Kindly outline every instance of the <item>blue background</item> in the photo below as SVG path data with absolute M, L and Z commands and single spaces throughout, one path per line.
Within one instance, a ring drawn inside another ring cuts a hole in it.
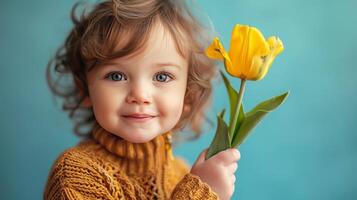
M 259 82 L 248 82 L 244 99 L 246 110 L 250 109 L 260 101 L 290 90 L 291 94 L 283 105 L 263 120 L 240 150 L 242 155 L 237 173 L 236 190 L 233 199 L 325 199 L 357 199 L 356 187 L 357 183 L 356 167 L 357 161 L 357 125 L 356 121 L 357 105 L 356 53 L 357 43 L 357 18 L 355 12 L 357 1 L 353 0 L 272 0 L 268 1 L 246 0 L 200 0 L 195 3 L 206 16 L 202 18 L 207 21 L 207 15 L 228 50 L 231 29 L 235 23 L 247 24 L 258 27 L 265 36 L 278 35 L 284 42 L 285 50 L 275 61 L 267 76 Z M 57 48 L 64 40 L 71 26 L 69 15 L 70 10 L 75 1 L 35 0 L 31 1 L 9 0 L 1 0 L 0 5 L 0 93 L 1 129 L 0 152 L 1 159 L 0 182 L 0 199 L 41 199 L 48 172 L 54 160 L 63 150 L 76 144 L 79 140 L 71 133 L 72 125 L 66 114 L 62 112 L 60 103 L 53 100 L 45 81 L 45 66 Z M 215 130 L 207 126 L 205 135 L 198 140 L 179 145 L 175 150 L 176 154 L 185 157 L 191 165 L 200 152 L 209 145 Z M 215 114 L 228 104 L 226 95 L 222 82 L 216 81 L 214 101 L 209 113 L 211 120 L 215 121 Z M 231 79 L 236 87 L 240 86 L 238 80 Z

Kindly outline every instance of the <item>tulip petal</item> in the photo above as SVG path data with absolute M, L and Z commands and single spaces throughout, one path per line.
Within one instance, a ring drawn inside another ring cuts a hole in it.
M 250 69 L 251 69 L 249 75 L 249 80 L 256 80 L 260 79 L 260 75 L 263 69 L 263 65 L 266 58 L 266 56 L 263 56 L 257 55 L 253 57 L 252 62 Z
M 230 44 L 229 55 L 230 59 L 231 57 L 232 64 L 234 68 L 230 73 L 238 77 L 242 75 L 243 73 L 244 66 L 245 60 L 244 47 L 244 43 L 246 39 L 247 35 L 249 31 L 249 27 L 244 25 L 236 24 L 232 32 Z
M 275 59 L 275 57 L 281 53 L 284 49 L 282 41 L 277 37 L 273 36 L 268 38 L 267 43 L 269 44 L 270 48 L 270 52 L 268 56 L 264 59 L 264 64 L 262 65 L 260 70 L 261 70 L 257 75 L 256 80 L 259 80 L 263 78 L 267 73 L 270 68 L 271 65 Z
M 256 79 L 254 80 L 260 80 L 265 77 L 265 76 L 270 68 L 270 67 L 273 62 L 275 58 L 275 56 L 270 55 L 266 57 L 264 61 L 264 64 L 261 66 L 260 71 L 257 75 Z
M 223 45 L 220 43 L 219 38 L 215 37 L 211 44 L 206 50 L 206 52 L 205 52 L 208 57 L 214 59 L 223 59 L 222 50 L 224 51 Z
M 267 42 L 269 46 L 270 50 L 269 55 L 267 56 L 255 56 L 253 59 L 251 69 L 249 76 L 251 79 L 249 80 L 261 80 L 267 73 L 276 56 L 280 54 L 284 49 L 282 41 L 277 37 L 273 36 L 268 38 Z
M 251 30 L 249 36 L 249 42 L 248 46 L 249 50 L 247 57 L 247 70 L 246 72 L 248 79 L 253 80 L 257 80 L 259 75 L 258 75 L 262 68 L 261 68 L 265 58 L 269 53 L 270 52 L 269 45 L 262 34 L 259 30 L 251 26 Z
M 225 50 L 218 37 L 215 37 L 211 44 L 206 50 L 206 54 L 209 58 L 223 60 L 227 71 L 229 72 L 229 71 L 232 67 L 231 61 L 228 54 Z
M 252 62 L 252 60 L 255 55 L 260 56 L 267 56 L 270 51 L 269 46 L 264 37 L 260 31 L 254 27 L 251 27 L 249 33 L 249 35 L 247 47 L 247 64 L 253 63 Z
M 257 56 L 266 56 L 269 52 L 269 46 L 264 37 L 258 29 L 244 25 L 237 24 L 234 28 L 232 34 L 229 53 L 229 57 L 231 58 L 232 63 L 234 67 L 234 74 L 238 76 L 245 77 L 249 79 L 250 74 L 249 73 L 252 69 L 251 70 L 253 59 L 253 57 Z
M 271 36 L 273 37 L 269 37 L 267 41 L 269 45 L 272 55 L 275 56 L 279 55 L 284 49 L 284 47 L 282 41 L 280 40 L 281 39 L 275 36 Z
M 280 54 L 284 49 L 283 43 L 279 38 L 274 36 L 269 38 L 266 40 L 261 32 L 257 28 L 244 25 L 236 24 L 234 28 L 233 28 L 230 45 L 230 49 L 228 53 L 225 50 L 223 46 L 217 37 L 213 40 L 211 45 L 206 50 L 206 55 L 213 59 L 223 60 L 227 71 L 231 75 L 242 79 L 253 80 L 261 80 L 267 73 L 276 56 Z

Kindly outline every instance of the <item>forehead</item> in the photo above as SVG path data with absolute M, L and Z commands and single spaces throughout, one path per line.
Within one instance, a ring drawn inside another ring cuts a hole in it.
M 152 27 L 149 32 L 147 36 L 143 35 L 141 39 L 142 43 L 138 46 L 134 47 L 136 50 L 126 55 L 117 57 L 103 62 L 101 66 L 105 66 L 110 63 L 119 63 L 123 65 L 132 65 L 146 63 L 147 65 L 151 63 L 171 63 L 185 68 L 188 64 L 187 56 L 181 52 L 178 46 L 177 38 L 170 32 L 168 28 L 164 26 L 161 22 L 156 22 Z M 130 38 L 136 36 L 129 36 L 130 32 L 123 35 L 116 45 L 115 51 L 119 52 L 126 48 L 129 45 L 130 39 L 126 40 L 124 36 L 126 35 Z
M 136 55 L 133 55 L 133 59 L 138 59 L 140 58 L 144 60 L 166 60 L 170 61 L 171 60 L 177 62 L 185 62 L 186 58 L 179 51 L 177 47 L 178 44 L 176 42 L 173 36 L 164 26 L 159 23 L 152 29 L 143 51 Z

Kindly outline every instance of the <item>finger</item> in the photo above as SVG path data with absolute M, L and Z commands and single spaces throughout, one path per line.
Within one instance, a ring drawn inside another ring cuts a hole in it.
M 235 174 L 234 176 L 233 174 L 230 178 L 231 184 L 235 184 L 236 178 Z
M 236 162 L 233 163 L 227 166 L 226 170 L 227 168 L 227 172 L 228 171 L 232 174 L 234 174 L 238 168 L 238 163 Z
M 239 150 L 238 149 L 234 149 L 237 151 L 235 152 L 236 156 L 235 154 L 236 158 L 235 162 L 238 162 L 236 161 L 240 160 L 241 156 L 241 154 Z
M 233 183 L 229 188 L 229 193 L 228 191 L 230 198 L 233 194 L 235 189 L 235 185 Z
M 228 165 L 239 160 L 240 158 L 240 153 L 237 149 L 233 148 L 230 148 L 225 150 L 221 152 L 220 152 L 214 156 L 217 161 L 223 163 L 224 165 Z
M 234 193 L 235 189 L 235 184 L 233 184 L 232 187 L 232 195 Z

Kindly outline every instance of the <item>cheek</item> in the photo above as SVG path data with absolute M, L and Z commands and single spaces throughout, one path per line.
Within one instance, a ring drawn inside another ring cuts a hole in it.
M 184 99 L 185 89 L 180 89 L 182 90 L 171 90 L 164 93 L 161 93 L 160 97 L 160 101 L 157 105 L 162 115 L 172 120 L 178 121 L 182 113 L 182 111 L 184 103 Z
M 183 98 L 178 98 L 176 93 L 176 95 L 172 95 L 168 96 L 163 100 L 162 104 L 166 112 L 172 114 L 180 114 L 182 110 L 183 104 Z
M 96 117 L 99 118 L 107 118 L 111 116 L 116 115 L 116 113 L 121 103 L 123 98 L 123 94 L 118 92 L 114 88 L 97 86 L 90 89 L 90 94 L 94 112 Z

